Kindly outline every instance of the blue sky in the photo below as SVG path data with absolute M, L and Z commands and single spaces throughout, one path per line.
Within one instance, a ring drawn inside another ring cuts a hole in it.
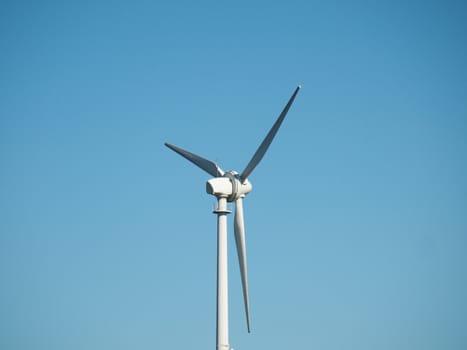
M 210 213 L 215 201 L 205 193 L 206 174 L 163 146 L 165 140 L 219 162 L 223 169 L 243 169 L 298 83 L 303 87 L 268 153 L 250 177 L 254 189 L 245 202 L 245 211 L 253 334 L 246 333 L 239 274 L 232 235 L 230 239 L 230 344 L 237 349 L 466 349 L 467 341 L 467 7 L 462 1 L 289 1 L 111 2 L 5 1 L 0 16 L 0 348 L 13 350 L 34 349 L 202 349 L 215 347 L 215 301 L 216 217 Z

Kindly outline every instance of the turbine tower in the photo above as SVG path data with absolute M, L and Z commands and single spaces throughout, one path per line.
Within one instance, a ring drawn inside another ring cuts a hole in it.
M 230 350 L 228 331 L 228 281 L 227 246 L 227 216 L 230 212 L 227 208 L 227 202 L 235 202 L 234 225 L 234 233 L 240 269 L 247 326 L 248 333 L 250 330 L 250 314 L 248 290 L 247 266 L 243 210 L 243 198 L 251 191 L 252 187 L 248 177 L 259 163 L 263 157 L 275 136 L 301 87 L 298 85 L 278 118 L 241 174 L 234 171 L 225 172 L 214 162 L 166 142 L 165 145 L 214 177 L 207 181 L 206 188 L 207 193 L 217 198 L 217 206 L 214 212 L 217 216 L 217 303 L 216 318 L 217 322 L 216 335 L 216 350 Z

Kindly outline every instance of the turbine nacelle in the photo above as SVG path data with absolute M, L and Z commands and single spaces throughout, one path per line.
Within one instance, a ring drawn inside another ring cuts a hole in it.
M 221 177 L 213 178 L 207 181 L 206 186 L 206 190 L 208 194 L 213 195 L 217 197 L 226 197 L 228 202 L 233 202 L 249 193 L 252 189 L 251 183 L 246 179 L 242 182 L 237 172 L 232 171 L 228 171 Z

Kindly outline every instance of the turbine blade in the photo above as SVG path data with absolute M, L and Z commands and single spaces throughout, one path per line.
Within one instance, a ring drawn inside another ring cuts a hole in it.
M 240 176 L 242 183 L 250 174 L 259 163 L 263 157 L 275 136 L 282 123 L 297 94 L 301 87 L 302 86 L 298 85 L 291 97 L 278 118 L 259 147 L 248 164 L 245 169 Z
M 243 293 L 245 310 L 246 314 L 247 328 L 250 334 L 250 315 L 249 306 L 248 287 L 247 264 L 246 254 L 245 235 L 243 213 L 243 206 L 242 197 L 241 197 L 235 201 L 236 205 L 234 217 L 234 229 L 236 245 L 239 262 L 242 284 Z
M 211 175 L 215 177 L 222 176 L 224 175 L 224 171 L 215 163 L 211 161 L 173 145 L 165 142 L 165 146 L 166 146 L 182 156 L 187 159 L 191 162 Z

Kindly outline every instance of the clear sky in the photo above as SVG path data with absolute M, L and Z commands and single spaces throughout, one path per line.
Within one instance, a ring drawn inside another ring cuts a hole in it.
M 404 350 L 467 349 L 467 5 L 462 1 L 32 1 L 3 1 L 0 10 L 0 349 L 15 350 L 215 349 L 216 217 L 211 213 L 215 200 L 204 192 L 208 175 L 162 145 L 167 141 L 219 162 L 223 169 L 243 169 L 298 83 L 303 86 L 267 155 L 249 178 L 254 188 L 244 203 L 249 267 L 252 334 L 247 334 L 234 241 L 230 234 L 230 344 L 237 349 Z

